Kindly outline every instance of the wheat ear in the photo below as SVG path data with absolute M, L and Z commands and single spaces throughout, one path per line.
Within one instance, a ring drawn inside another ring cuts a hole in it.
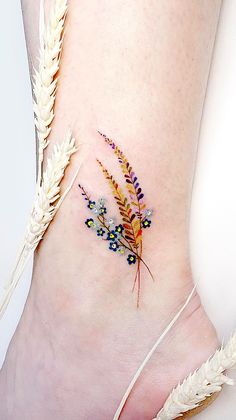
M 44 18 L 44 6 L 43 1 L 41 2 L 40 19 L 40 43 L 39 68 L 35 72 L 33 79 L 34 108 L 36 129 L 38 141 L 38 183 L 41 179 L 43 157 L 43 153 L 48 144 L 48 140 L 47 140 L 51 130 L 51 126 L 54 116 L 54 107 L 56 95 L 57 81 L 56 75 L 59 69 L 59 65 L 63 40 L 63 34 L 67 9 L 67 0 L 54 0 L 48 21 L 45 25 Z
M 15 265 L 9 280 L 5 285 L 2 299 L 0 302 L 0 318 L 4 313 L 9 303 L 14 290 L 18 283 L 21 275 L 31 254 L 36 248 L 39 242 L 42 238 L 49 224 L 54 217 L 59 206 L 72 186 L 72 181 L 63 196 L 60 195 L 60 183 L 64 175 L 65 170 L 70 160 L 71 155 L 76 151 L 75 142 L 70 132 L 62 144 L 54 146 L 52 156 L 48 159 L 46 169 L 42 177 L 42 166 L 44 154 L 44 150 L 48 144 L 48 137 L 51 130 L 51 126 L 54 116 L 54 107 L 56 95 L 57 83 L 56 75 L 59 69 L 60 59 L 63 40 L 63 34 L 67 9 L 67 0 L 53 0 L 48 23 L 45 25 L 45 19 L 44 0 L 40 1 L 40 18 L 39 33 L 40 43 L 39 66 L 33 77 L 34 110 L 35 114 L 35 121 L 38 140 L 38 179 L 35 199 L 25 237 L 19 250 Z M 74 180 L 78 171 L 78 169 L 73 179 Z
M 41 184 L 37 189 L 36 196 L 28 225 L 22 247 L 19 252 L 15 267 L 13 271 L 10 279 L 5 286 L 3 298 L 0 304 L 0 319 L 7 307 L 13 292 L 18 283 L 27 262 L 31 254 L 35 250 L 56 213 L 62 201 L 69 190 L 78 172 L 78 169 L 71 183 L 64 194 L 62 196 L 61 193 L 60 184 L 66 169 L 69 164 L 71 156 L 76 152 L 75 140 L 69 131 L 65 140 L 60 144 L 54 145 L 53 153 L 49 159 L 48 157 L 46 168 L 43 174 Z
M 236 364 L 236 333 L 234 333 L 226 345 L 215 352 L 213 356 L 198 369 L 193 373 L 188 376 L 185 380 L 174 389 L 167 399 L 162 409 L 153 420 L 169 420 L 176 419 L 184 413 L 189 411 L 197 407 L 208 397 L 217 392 L 221 391 L 223 384 L 233 385 L 233 380 L 228 377 L 225 372 L 228 369 L 233 368 Z

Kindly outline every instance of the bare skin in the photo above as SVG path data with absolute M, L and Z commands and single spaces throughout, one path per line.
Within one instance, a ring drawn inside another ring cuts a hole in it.
M 82 145 L 65 178 L 66 185 L 83 155 L 83 165 L 74 186 L 36 253 L 31 289 L 21 321 L 12 341 L 0 377 L 0 418 L 7 420 L 51 420 L 53 415 L 56 420 L 111 419 L 133 375 L 160 334 L 184 302 L 193 287 L 189 251 L 188 230 L 191 194 L 198 135 L 221 3 L 219 0 L 182 0 L 91 2 L 70 0 L 55 116 L 48 154 L 53 144 L 63 138 L 69 125 Z M 143 255 L 154 275 L 155 281 L 151 280 L 146 270 L 142 269 L 140 308 L 136 308 L 136 292 L 131 293 L 135 268 L 129 267 L 123 257 L 118 257 L 85 226 L 84 221 L 90 216 L 77 185 L 81 183 L 95 198 L 106 197 L 109 213 L 116 215 L 116 209 L 110 189 L 95 159 L 100 159 L 121 182 L 121 175 L 112 153 L 96 131 L 104 132 L 115 141 L 124 152 L 137 173 L 149 206 L 154 209 L 151 228 L 144 231 Z M 215 331 L 201 305 L 199 297 L 196 293 L 181 318 L 162 343 L 138 381 L 121 415 L 121 419 L 150 420 L 162 406 L 172 388 L 191 371 L 199 366 L 218 347 Z M 38 1 L 22 0 L 30 58 L 34 63 L 37 49 L 36 27 Z

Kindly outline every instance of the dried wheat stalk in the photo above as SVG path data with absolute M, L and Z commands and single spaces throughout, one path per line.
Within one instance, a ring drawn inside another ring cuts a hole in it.
M 51 130 L 51 126 L 54 116 L 54 108 L 57 84 L 57 78 L 55 77 L 59 69 L 59 65 L 63 40 L 63 34 L 67 9 L 67 0 L 54 0 L 52 6 L 49 18 L 48 23 L 44 24 L 44 18 L 43 1 L 41 4 L 40 43 L 39 66 L 33 77 L 34 108 L 35 118 L 35 122 L 38 140 L 38 182 L 41 182 L 41 176 L 43 157 L 43 153 L 48 144 L 48 140 L 47 140 Z
M 44 19 L 45 15 L 44 4 L 44 0 L 41 0 L 40 7 L 40 43 L 39 68 L 35 72 L 33 84 L 34 102 L 35 121 L 38 139 L 38 179 L 35 199 L 25 237 L 19 251 L 15 265 L 9 280 L 5 286 L 3 296 L 0 302 L 0 317 L 4 314 L 14 290 L 19 281 L 20 277 L 31 254 L 36 248 L 38 244 L 54 216 L 59 206 L 70 189 L 78 171 L 63 196 L 60 195 L 60 183 L 64 175 L 65 170 L 69 163 L 71 155 L 76 151 L 75 142 L 70 133 L 67 136 L 65 141 L 61 145 L 55 146 L 52 156 L 48 160 L 46 169 L 42 177 L 42 173 L 43 153 L 48 144 L 48 137 L 51 130 L 51 126 L 54 116 L 54 107 L 56 95 L 57 82 L 56 75 L 59 69 L 60 58 L 63 40 L 63 34 L 67 9 L 67 0 L 55 0 L 53 1 L 48 22 L 46 25 Z
M 69 164 L 71 156 L 76 152 L 75 140 L 69 131 L 66 138 L 61 144 L 55 145 L 52 155 L 47 161 L 47 165 L 42 177 L 42 183 L 37 189 L 36 197 L 30 219 L 27 227 L 23 245 L 19 253 L 18 258 L 10 279 L 4 288 L 4 294 L 0 306 L 0 318 L 2 317 L 7 307 L 13 292 L 18 283 L 27 262 L 31 254 L 35 250 L 56 213 L 61 203 L 70 189 L 77 174 L 78 170 L 74 176 L 71 183 L 62 196 L 61 193 L 60 184 L 66 169 Z
M 228 377 L 225 372 L 228 369 L 235 367 L 236 363 L 236 332 L 230 339 L 226 345 L 215 352 L 215 354 L 196 371 L 188 376 L 185 380 L 174 389 L 166 401 L 162 409 L 153 420 L 170 420 L 175 419 L 185 413 L 197 407 L 209 396 L 217 392 L 221 391 L 223 384 L 233 385 L 233 380 Z

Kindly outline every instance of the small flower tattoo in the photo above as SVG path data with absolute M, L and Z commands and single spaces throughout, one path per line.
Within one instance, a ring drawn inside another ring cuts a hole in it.
M 122 224 L 119 224 L 119 225 L 115 227 L 115 232 L 119 234 L 123 234 L 122 233 L 124 230 L 124 228 Z
M 107 213 L 107 209 L 104 207 L 100 207 L 99 212 L 101 214 L 106 214 Z
M 129 254 L 127 258 L 128 263 L 129 265 L 137 263 L 136 262 L 136 256 L 132 254 Z
M 109 247 L 109 249 L 115 252 L 119 249 L 119 246 L 118 242 L 114 241 L 115 242 L 110 242 Z
M 100 228 L 97 229 L 97 236 L 103 236 L 105 234 L 105 230 L 104 229 L 100 227 Z
M 93 210 L 94 209 L 96 205 L 95 201 L 89 201 L 88 206 L 87 207 L 91 210 Z
M 109 232 L 108 232 L 107 236 L 107 240 L 111 241 L 115 241 L 117 237 L 117 236 L 116 232 L 113 230 Z
M 85 222 L 85 224 L 86 224 L 88 228 L 95 228 L 96 225 L 93 219 L 91 217 L 89 220 L 88 218 Z
M 145 219 L 142 221 L 142 227 L 145 228 L 149 228 L 151 224 L 151 220 Z

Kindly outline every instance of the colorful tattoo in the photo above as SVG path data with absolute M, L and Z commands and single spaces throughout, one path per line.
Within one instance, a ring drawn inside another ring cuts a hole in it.
M 125 180 L 128 197 L 123 193 L 121 188 L 113 177 L 99 160 L 97 161 L 105 177 L 109 183 L 121 217 L 121 223 L 116 223 L 114 219 L 107 216 L 107 210 L 105 198 L 100 198 L 97 202 L 91 199 L 83 187 L 79 185 L 83 197 L 87 203 L 87 206 L 94 216 L 89 218 L 85 222 L 86 226 L 94 231 L 96 235 L 109 243 L 108 249 L 120 255 L 126 255 L 127 263 L 131 266 L 137 264 L 133 287 L 133 292 L 137 283 L 137 307 L 139 305 L 141 282 L 141 264 L 143 264 L 153 279 L 153 276 L 148 266 L 142 258 L 143 248 L 143 229 L 149 228 L 152 222 L 151 218 L 153 211 L 147 208 L 144 199 L 144 195 L 137 178 L 131 166 L 123 153 L 114 142 L 105 135 L 99 132 L 106 142 L 112 149 L 118 160 Z

